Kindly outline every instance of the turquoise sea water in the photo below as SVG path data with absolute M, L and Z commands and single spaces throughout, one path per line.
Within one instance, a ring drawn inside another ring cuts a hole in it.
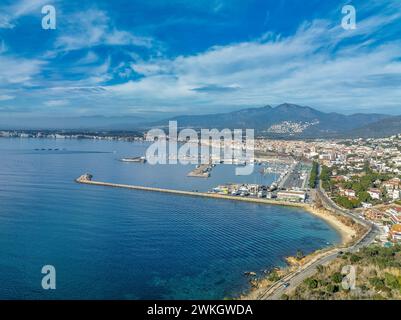
M 246 271 L 261 271 L 284 263 L 284 257 L 295 254 L 298 248 L 307 253 L 339 241 L 340 235 L 321 220 L 299 209 L 145 192 L 74 184 L 74 179 L 83 173 L 91 172 L 97 180 L 192 190 L 207 190 L 220 183 L 233 182 L 270 183 L 273 176 L 261 176 L 257 170 L 252 176 L 235 176 L 233 166 L 216 166 L 210 179 L 187 178 L 186 174 L 193 167 L 177 165 L 154 166 L 119 162 L 120 157 L 142 155 L 147 145 L 122 142 L 81 140 L 0 139 L 0 299 L 217 299 L 232 297 L 249 288 L 248 279 L 242 274 Z M 57 290 L 46 291 L 41 288 L 41 267 L 49 264 L 55 266 L 57 273 Z M 59 151 L 41 150 L 50 148 Z

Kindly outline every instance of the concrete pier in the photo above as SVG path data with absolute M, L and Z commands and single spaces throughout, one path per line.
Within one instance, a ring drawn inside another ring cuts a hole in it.
M 92 175 L 88 174 L 85 174 L 75 180 L 77 183 L 91 185 L 128 189 L 146 191 L 165 193 L 181 195 L 186 196 L 203 197 L 217 199 L 221 199 L 238 201 L 256 203 L 262 204 L 288 206 L 305 208 L 306 209 L 311 206 L 305 203 L 289 202 L 285 201 L 262 198 L 245 197 L 225 195 L 213 193 L 205 192 L 198 192 L 188 191 L 169 189 L 150 187 L 131 185 L 111 183 L 106 182 L 94 181 L 92 179 Z
M 210 177 L 210 172 L 207 170 L 211 167 L 210 166 L 209 164 L 202 164 L 187 174 L 188 177 L 190 177 L 206 178 Z

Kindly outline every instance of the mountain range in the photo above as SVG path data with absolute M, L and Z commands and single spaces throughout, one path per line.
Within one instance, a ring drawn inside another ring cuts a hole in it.
M 254 129 L 257 136 L 298 139 L 307 138 L 347 138 L 370 137 L 384 137 L 401 133 L 401 115 L 393 116 L 387 114 L 371 113 L 373 114 L 358 113 L 347 115 L 334 112 L 328 113 L 322 112 L 310 107 L 287 103 L 273 107 L 268 105 L 263 107 L 255 108 L 249 108 L 231 112 L 214 114 L 173 116 L 148 114 L 141 116 L 102 116 L 104 115 L 65 117 L 61 118 L 53 117 L 44 117 L 35 119 L 29 118 L 20 118 L 16 119 L 0 117 L 0 130 L 14 129 L 59 130 L 83 130 L 112 132 L 117 131 L 146 131 L 154 127 L 165 128 L 171 120 L 177 121 L 180 128 L 209 129 L 216 128 L 221 130 L 225 128 L 234 129 Z
M 334 138 L 355 137 L 376 137 L 387 136 L 401 133 L 401 116 L 394 116 L 376 113 L 368 114 L 359 113 L 348 115 L 333 112 L 327 113 L 319 111 L 310 107 L 285 103 L 275 107 L 269 106 L 257 108 L 250 108 L 232 112 L 215 114 L 178 116 L 162 121 L 152 123 L 152 126 L 164 126 L 168 124 L 168 121 L 177 121 L 179 127 L 190 127 L 196 129 L 204 128 L 255 129 L 256 134 L 269 137 L 284 138 L 309 138 L 330 137 Z

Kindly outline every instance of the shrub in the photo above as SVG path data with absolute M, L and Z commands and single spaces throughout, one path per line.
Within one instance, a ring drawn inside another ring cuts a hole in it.
M 381 278 L 375 277 L 369 279 L 370 284 L 376 289 L 378 290 L 382 290 L 387 287 L 385 285 L 385 280 Z
M 270 273 L 268 277 L 268 280 L 272 282 L 276 282 L 276 281 L 280 280 L 280 276 L 278 275 L 276 271 L 274 271 Z
M 400 288 L 401 290 L 401 284 L 400 286 L 399 279 L 397 277 L 392 274 L 388 273 L 385 273 L 385 283 L 388 287 L 399 290 Z
M 343 279 L 343 275 L 339 272 L 334 273 L 331 277 L 331 280 L 335 283 L 341 283 Z
M 360 258 L 359 256 L 354 254 L 354 256 L 353 254 L 350 258 L 350 262 L 352 263 L 356 263 L 361 260 L 361 256 Z
M 339 291 L 339 287 L 338 285 L 329 284 L 326 288 L 329 293 L 335 293 Z
M 307 285 L 309 289 L 316 289 L 318 286 L 318 281 L 315 279 L 309 278 L 305 280 L 305 284 Z

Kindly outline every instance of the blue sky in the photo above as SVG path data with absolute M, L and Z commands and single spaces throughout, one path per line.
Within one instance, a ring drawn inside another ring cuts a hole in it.
M 288 102 L 311 106 L 323 111 L 334 111 L 346 113 L 373 112 L 401 114 L 401 0 L 330 1 L 302 0 L 168 0 L 139 1 L 131 0 L 96 1 L 2 0 L 0 6 L 0 117 L 79 116 L 83 115 L 134 116 L 213 113 Z M 41 8 L 47 4 L 55 5 L 57 16 L 57 30 L 43 30 L 41 26 Z M 345 30 L 341 27 L 342 7 L 351 3 L 356 9 L 358 27 L 354 30 Z

